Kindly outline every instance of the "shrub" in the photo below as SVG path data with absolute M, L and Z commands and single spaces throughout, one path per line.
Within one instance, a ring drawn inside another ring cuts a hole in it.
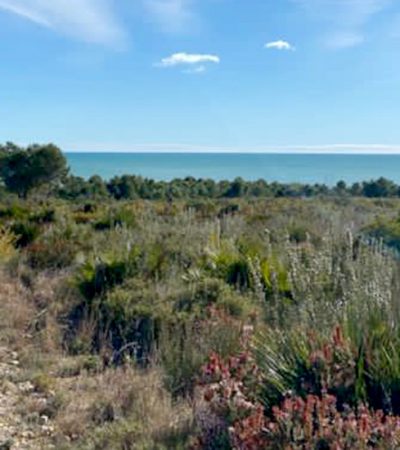
M 390 450 L 398 448 L 400 441 L 400 417 L 387 416 L 381 411 L 374 412 L 363 406 L 356 409 L 337 410 L 335 396 L 325 395 L 321 397 L 309 395 L 304 399 L 297 397 L 289 397 L 285 399 L 281 407 L 274 407 L 272 418 L 265 418 L 261 406 L 255 406 L 249 416 L 242 420 L 236 421 L 230 429 L 230 435 L 232 446 L 237 450 L 269 449 L 284 450 L 289 448 L 294 450 L 333 449 L 363 450 L 372 449 Z
M 385 414 L 381 411 L 374 411 L 362 405 L 351 408 L 343 404 L 338 408 L 336 397 L 323 392 L 319 395 L 308 395 L 301 397 L 291 393 L 286 396 L 278 406 L 273 406 L 268 415 L 258 399 L 257 390 L 260 385 L 261 373 L 249 354 L 245 352 L 224 362 L 218 355 L 212 355 L 208 364 L 204 367 L 197 399 L 195 416 L 200 435 L 193 448 L 210 449 L 235 449 L 239 450 L 278 449 L 309 450 L 324 449 L 396 449 L 400 443 L 400 417 Z
M 114 228 L 118 226 L 134 227 L 136 223 L 136 219 L 133 211 L 127 208 L 118 208 L 109 210 L 104 216 L 96 221 L 93 225 L 95 230 L 100 231 Z
M 9 261 L 13 257 L 15 253 L 15 247 L 14 247 L 16 239 L 15 235 L 6 228 L 0 226 L 0 263 L 5 263 Z
M 18 221 L 11 225 L 11 231 L 17 236 L 16 243 L 17 248 L 22 248 L 27 246 L 33 242 L 40 234 L 40 227 L 36 224 L 29 221 Z
M 243 290 L 251 286 L 251 277 L 248 259 L 245 255 L 240 254 L 236 249 L 230 248 L 227 244 L 216 252 L 209 252 L 207 256 L 206 267 L 210 269 L 212 274 L 217 276 L 224 280 L 231 285 L 243 289 Z
M 253 351 L 263 376 L 263 390 L 261 400 L 269 408 L 281 401 L 288 392 L 303 396 L 310 394 L 321 395 L 326 392 L 336 397 L 340 409 L 346 404 L 355 407 L 363 402 L 375 409 L 382 409 L 387 413 L 400 414 L 398 399 L 400 395 L 398 376 L 399 346 L 394 344 L 399 340 L 388 333 L 383 322 L 376 327 L 371 324 L 365 331 L 363 339 L 359 344 L 344 336 L 340 327 L 336 327 L 330 339 L 325 338 L 317 331 L 304 334 L 297 332 L 291 333 L 271 332 L 256 340 Z
M 210 450 L 215 448 L 228 450 L 232 448 L 229 430 L 233 424 L 246 418 L 253 413 L 256 403 L 256 398 L 260 379 L 258 369 L 248 351 L 243 351 L 236 356 L 224 358 L 215 353 L 211 354 L 207 363 L 203 366 L 197 387 L 195 409 L 195 419 L 200 433 L 195 447 Z
M 190 313 L 200 317 L 207 315 L 209 307 L 214 307 L 234 317 L 243 318 L 256 314 L 256 309 L 253 298 L 249 295 L 240 294 L 234 289 L 218 279 L 209 278 L 205 277 L 197 280 L 195 284 L 189 281 L 189 285 L 176 292 L 170 299 L 173 304 L 174 311 Z
M 159 357 L 166 375 L 166 384 L 168 388 L 174 395 L 191 393 L 200 369 L 206 362 L 211 352 L 216 352 L 227 357 L 236 352 L 242 335 L 243 323 L 211 307 L 208 311 L 208 316 L 202 319 L 189 319 L 175 322 L 175 323 L 162 323 L 158 345 Z
M 21 220 L 25 219 L 28 215 L 30 211 L 26 208 L 17 203 L 14 203 L 9 206 L 4 206 L 0 208 L 0 217 L 1 219 L 14 220 Z
M 396 251 L 400 251 L 400 218 L 393 219 L 389 220 L 385 220 L 381 218 L 369 225 L 363 229 L 364 234 L 369 238 L 381 240 L 388 246 L 396 250 Z
M 127 251 L 126 256 L 120 259 L 112 255 L 108 256 L 106 255 L 95 261 L 88 260 L 81 268 L 77 280 L 80 291 L 87 300 L 91 300 L 98 296 L 104 295 L 114 287 L 123 283 L 123 281 L 134 274 L 137 269 L 137 265 L 139 254 L 138 249 L 134 248 Z
M 25 249 L 27 262 L 32 268 L 40 270 L 50 269 L 51 270 L 59 270 L 71 266 L 74 262 L 77 254 L 80 250 L 85 248 L 85 233 L 75 225 L 67 223 L 58 223 L 46 228 L 38 238 Z
M 54 223 L 56 220 L 56 212 L 55 210 L 50 208 L 51 209 L 45 209 L 31 216 L 29 219 L 32 223 L 41 224 L 45 224 Z
M 26 250 L 27 262 L 31 268 L 40 270 L 49 269 L 55 270 L 64 268 L 69 266 L 73 263 L 76 253 L 76 249 L 73 243 L 66 239 L 61 239 L 54 242 L 49 242 L 43 241 L 30 244 Z
M 112 348 L 117 351 L 124 345 L 131 341 L 131 337 L 137 332 L 132 321 L 135 317 L 132 312 L 132 303 L 124 300 L 129 300 L 129 293 L 116 289 L 137 273 L 140 253 L 136 247 L 131 249 L 125 249 L 125 255 L 105 255 L 96 259 L 89 259 L 81 265 L 74 279 L 74 283 L 81 294 L 81 298 L 70 310 L 68 314 L 70 323 L 70 343 L 76 352 L 91 350 L 99 350 L 102 345 L 111 344 Z M 84 340 L 79 339 L 80 329 L 85 323 L 90 330 L 90 336 L 86 335 Z

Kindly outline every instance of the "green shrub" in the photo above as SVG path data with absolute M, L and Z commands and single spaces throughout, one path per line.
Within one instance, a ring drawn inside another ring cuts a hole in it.
M 232 318 L 224 313 L 211 309 L 207 318 L 201 320 L 195 319 L 179 321 L 168 324 L 162 322 L 158 350 L 160 359 L 166 375 L 166 386 L 174 395 L 191 393 L 193 389 L 201 368 L 205 363 L 212 352 L 225 356 L 236 354 L 240 344 L 243 323 Z
M 15 253 L 15 244 L 16 238 L 14 234 L 10 232 L 7 228 L 0 226 L 0 263 L 5 263 L 9 261 L 13 257 Z
M 21 220 L 25 219 L 28 215 L 30 211 L 26 208 L 17 203 L 14 203 L 10 205 L 12 206 L 4 206 L 0 208 L 0 218 L 4 220 L 4 219 Z
M 40 227 L 36 224 L 29 221 L 19 221 L 12 224 L 10 228 L 13 233 L 17 236 L 16 243 L 17 248 L 23 248 L 34 242 L 36 238 L 40 235 Z
M 81 268 L 77 280 L 80 291 L 87 300 L 92 300 L 97 296 L 101 296 L 105 294 L 114 287 L 123 283 L 125 279 L 132 276 L 136 273 L 139 254 L 141 253 L 135 248 L 128 252 L 126 256 L 122 259 L 118 259 L 112 255 L 108 256 L 104 256 L 96 261 L 92 261 L 88 260 Z
M 38 224 L 45 224 L 54 223 L 56 220 L 56 213 L 55 209 L 49 208 L 41 211 L 40 212 L 33 215 L 29 218 L 30 222 Z
M 210 268 L 212 274 L 221 278 L 231 285 L 244 290 L 251 286 L 251 274 L 247 256 L 241 254 L 234 248 L 230 248 L 232 244 L 224 246 L 216 252 L 210 252 L 207 256 L 206 267 Z
M 399 337 L 390 334 L 384 323 L 365 329 L 361 345 L 342 334 L 341 328 L 337 327 L 329 339 L 317 331 L 308 333 L 300 332 L 270 332 L 261 336 L 255 341 L 254 354 L 264 376 L 262 402 L 269 408 L 281 402 L 288 391 L 300 396 L 330 394 L 336 397 L 340 409 L 346 404 L 355 407 L 364 402 L 376 410 L 382 409 L 387 413 L 400 414 L 398 399 L 400 395 L 399 373 L 400 365 Z
M 222 280 L 210 278 L 205 278 L 197 281 L 195 285 L 189 286 L 175 293 L 170 300 L 172 302 L 174 311 L 181 313 L 181 311 L 194 316 L 203 317 L 211 306 L 224 312 L 233 317 L 245 319 L 256 313 L 256 305 L 254 299 L 251 295 L 243 295 L 223 282 Z
M 26 247 L 25 252 L 26 260 L 30 267 L 39 270 L 43 270 L 48 269 L 53 270 L 57 270 L 69 267 L 74 263 L 77 255 L 80 250 L 85 249 L 85 234 L 83 230 L 67 222 L 52 225 L 44 230 L 40 236 L 32 243 Z
M 136 217 L 132 210 L 125 208 L 110 209 L 104 216 L 96 221 L 93 225 L 94 229 L 98 231 L 101 231 L 123 226 L 131 228 L 135 226 L 136 222 Z
M 381 240 L 388 246 L 400 252 L 400 218 L 393 220 L 385 220 L 381 218 L 376 221 L 372 224 L 368 226 L 363 229 L 364 234 L 369 238 Z
M 126 344 L 132 340 L 132 336 L 136 336 L 136 331 L 132 321 L 135 319 L 135 310 L 132 306 L 132 302 L 128 301 L 130 298 L 129 291 L 117 288 L 137 274 L 140 252 L 136 247 L 127 251 L 121 259 L 111 255 L 100 258 L 88 260 L 81 266 L 75 278 L 75 282 L 82 296 L 81 301 L 74 305 L 69 314 L 73 336 L 71 343 L 75 353 L 94 348 L 98 350 L 104 344 L 107 339 L 113 350 L 118 351 Z M 91 343 L 87 343 L 87 338 L 83 343 L 76 334 L 81 323 L 89 318 L 93 321 Z M 133 297 L 142 293 L 134 291 Z

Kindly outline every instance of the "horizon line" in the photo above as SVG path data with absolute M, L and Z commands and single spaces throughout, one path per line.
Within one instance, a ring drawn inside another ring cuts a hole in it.
M 187 144 L 137 144 L 135 145 L 123 144 L 89 143 L 80 145 L 72 144 L 62 145 L 61 147 L 66 149 L 63 153 L 111 153 L 154 154 L 164 153 L 167 154 L 332 154 L 355 155 L 391 155 L 400 154 L 400 145 L 372 144 L 335 144 L 313 145 L 304 145 L 250 146 L 246 147 L 224 146 L 208 146 Z

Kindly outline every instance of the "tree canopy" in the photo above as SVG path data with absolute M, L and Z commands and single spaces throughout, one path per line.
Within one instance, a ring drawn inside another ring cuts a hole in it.
M 0 146 L 0 176 L 6 188 L 10 191 L 15 193 L 20 197 L 25 198 L 30 191 L 43 185 L 57 182 L 67 175 L 68 171 L 66 160 L 59 148 L 52 144 L 42 145 L 32 145 L 26 148 L 19 147 L 11 143 Z
M 106 181 L 96 174 L 88 179 L 68 174 L 67 162 L 60 149 L 53 144 L 41 145 L 32 145 L 26 148 L 19 147 L 12 143 L 8 142 L 0 147 L 0 181 L 9 192 L 15 193 L 22 198 L 26 198 L 30 191 L 45 185 L 51 185 L 53 195 L 69 200 L 84 199 L 113 198 L 120 200 L 130 200 L 139 199 L 154 200 L 231 198 L 252 197 L 272 197 L 359 196 L 374 198 L 400 197 L 400 186 L 393 182 L 382 177 L 375 180 L 354 183 L 350 186 L 343 180 L 332 186 L 321 184 L 282 183 L 264 180 L 248 181 L 238 177 L 231 181 L 227 180 L 199 179 L 189 176 L 182 179 L 174 179 L 169 181 L 155 180 L 131 174 L 116 176 Z

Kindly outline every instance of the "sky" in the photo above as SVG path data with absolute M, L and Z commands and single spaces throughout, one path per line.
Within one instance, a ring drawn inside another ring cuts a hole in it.
M 304 151 L 400 152 L 400 0 L 0 0 L 0 142 L 12 141 L 22 144 L 52 141 L 68 151 Z

